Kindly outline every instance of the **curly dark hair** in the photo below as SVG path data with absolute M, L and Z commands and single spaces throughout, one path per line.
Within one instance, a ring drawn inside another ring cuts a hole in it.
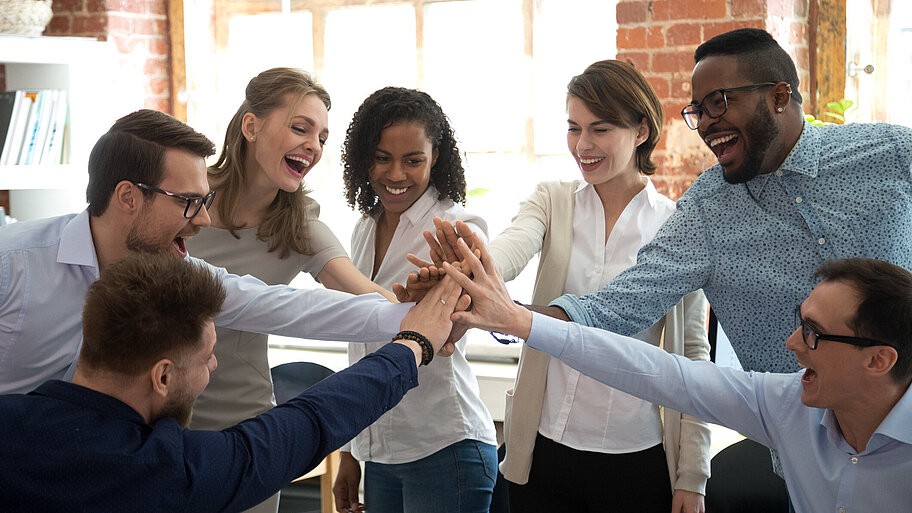
M 382 206 L 370 183 L 369 173 L 373 165 L 374 155 L 383 130 L 398 122 L 406 121 L 422 123 L 434 149 L 439 153 L 431 171 L 429 183 L 435 187 L 439 193 L 438 199 L 449 198 L 462 205 L 465 201 L 466 186 L 462 161 L 449 120 L 435 100 L 428 94 L 417 90 L 397 87 L 385 87 L 369 95 L 357 110 L 347 130 L 342 152 L 343 172 L 348 204 L 362 213 L 374 216 L 381 212 Z

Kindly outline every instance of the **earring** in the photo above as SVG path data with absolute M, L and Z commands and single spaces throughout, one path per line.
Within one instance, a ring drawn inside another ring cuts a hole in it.
M 783 112 L 783 108 L 782 107 L 778 107 L 777 110 L 778 113 L 782 113 Z
M 254 142 L 256 139 L 256 137 L 255 136 L 251 136 L 249 139 L 250 142 Z M 781 113 L 781 109 L 780 107 L 780 111 Z

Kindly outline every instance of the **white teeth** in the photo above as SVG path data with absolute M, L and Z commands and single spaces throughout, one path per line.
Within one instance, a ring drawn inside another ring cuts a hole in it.
M 714 139 L 713 140 L 709 142 L 710 147 L 714 147 L 719 144 L 727 142 L 737 137 L 734 133 L 730 135 Z
M 405 188 L 393 188 L 389 186 L 385 186 L 386 189 L 390 194 L 397 195 L 405 193 L 408 189 L 407 187 Z
M 604 159 L 603 158 L 587 159 L 580 158 L 580 162 L 587 165 L 596 163 Z
M 311 163 L 310 161 L 301 157 L 295 156 L 286 156 L 285 159 L 296 161 L 302 163 L 304 167 L 308 167 L 312 164 Z

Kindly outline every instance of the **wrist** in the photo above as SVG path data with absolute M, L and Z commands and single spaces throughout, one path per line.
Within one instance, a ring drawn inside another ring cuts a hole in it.
M 415 331 L 403 330 L 393 337 L 392 341 L 402 343 L 406 340 L 414 344 L 406 344 L 413 348 L 416 344 L 420 349 L 420 353 L 416 353 L 416 359 L 419 359 L 419 365 L 427 365 L 432 361 L 435 351 L 429 340 L 423 335 Z

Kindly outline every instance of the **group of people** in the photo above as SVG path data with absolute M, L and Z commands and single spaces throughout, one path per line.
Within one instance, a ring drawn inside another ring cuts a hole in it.
M 796 511 L 909 511 L 912 495 L 903 478 L 912 468 L 912 346 L 912 173 L 912 129 L 883 124 L 817 127 L 804 123 L 796 67 L 776 41 L 761 29 L 739 29 L 705 41 L 695 52 L 691 102 L 681 114 L 718 158 L 676 203 L 658 193 L 648 177 L 659 170 L 651 155 L 661 136 L 664 109 L 648 82 L 631 64 L 599 60 L 571 79 L 567 87 L 568 149 L 582 172 L 579 181 L 539 183 L 505 232 L 489 241 L 486 222 L 463 209 L 467 186 L 455 135 L 441 107 L 425 92 L 388 86 L 368 96 L 354 115 L 343 142 L 342 163 L 348 204 L 363 214 L 352 234 L 350 259 L 303 188 L 303 178 L 319 161 L 328 136 L 329 93 L 308 74 L 288 67 L 267 70 L 251 79 L 215 164 L 205 167 L 216 148 L 205 136 L 165 114 L 144 109 L 119 119 L 90 153 L 86 212 L 0 228 L 0 394 L 0 503 L 17 511 L 276 511 L 279 489 L 341 446 L 343 451 L 334 493 L 338 512 L 487 512 L 498 471 L 495 430 L 464 353 L 466 328 L 477 327 L 524 339 L 515 386 L 508 392 L 502 464 L 512 511 L 640 511 L 702 513 L 709 470 L 709 422 L 727 425 L 773 449 Z M 347 342 L 351 366 L 276 408 L 267 358 L 267 333 Z M 708 298 L 746 371 L 719 368 L 710 362 L 706 332 Z M 504 287 L 540 254 L 532 305 L 514 304 Z M 303 291 L 286 286 L 302 270 L 325 286 Z

